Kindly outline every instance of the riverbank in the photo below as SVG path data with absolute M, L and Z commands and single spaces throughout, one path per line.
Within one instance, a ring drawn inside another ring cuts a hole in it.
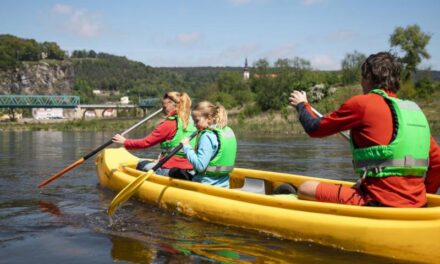
M 298 120 L 296 111 L 293 108 L 289 107 L 281 111 L 272 111 L 264 112 L 251 116 L 244 116 L 244 109 L 236 109 L 229 111 L 229 125 L 239 134 L 247 134 L 252 133 L 256 135 L 296 135 L 305 134 L 303 129 Z M 0 122 L 0 131 L 99 131 L 122 132 L 139 121 L 142 117 L 125 118 L 101 119 L 92 119 L 70 120 L 63 119 L 49 120 L 40 120 L 27 119 L 16 122 Z M 431 133 L 434 135 L 440 135 L 440 90 L 427 99 L 416 100 L 425 113 L 430 124 Z M 330 112 L 339 107 L 342 102 L 353 96 L 361 93 L 360 88 L 356 87 L 344 87 L 331 96 L 324 99 L 317 103 L 312 103 L 315 108 L 323 114 Z M 144 129 L 147 133 L 153 129 L 164 118 L 158 117 L 149 121 L 138 129 Z
M 93 119 L 71 120 L 38 121 L 6 122 L 0 122 L 0 131 L 98 131 L 121 132 L 137 123 L 142 118 L 125 118 L 123 119 Z M 233 116 L 229 118 L 229 125 L 239 134 L 250 134 L 248 133 L 263 135 L 295 135 L 306 134 L 298 120 L 295 111 L 289 108 L 289 113 L 286 115 L 280 112 L 263 113 L 253 117 L 243 118 L 238 115 Z M 152 130 L 162 119 L 159 117 L 150 120 L 139 128 L 148 132 Z M 440 135 L 440 120 L 430 120 L 431 133 L 434 135 Z
M 121 132 L 132 126 L 142 118 L 138 118 L 110 119 L 92 119 L 70 120 L 46 120 L 42 121 L 34 120 L 21 121 L 17 122 L 4 122 L 0 123 L 0 131 L 100 131 Z M 296 119 L 296 115 L 291 108 L 291 113 L 287 119 L 277 112 L 260 114 L 260 115 L 245 119 L 236 115 L 229 117 L 229 125 L 238 133 L 250 133 L 248 132 L 263 134 L 278 134 L 287 135 L 304 133 L 302 127 Z M 148 121 L 138 129 L 150 131 L 163 119 L 159 117 Z

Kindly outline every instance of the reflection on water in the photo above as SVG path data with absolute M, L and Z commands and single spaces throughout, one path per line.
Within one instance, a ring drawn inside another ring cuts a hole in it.
M 97 182 L 93 158 L 64 175 L 41 190 L 35 188 L 40 182 L 105 142 L 111 137 L 110 133 L 60 132 L 0 132 L 0 261 L 5 263 L 48 262 L 106 263 L 117 261 L 140 263 L 201 263 L 218 262 L 241 263 L 278 263 L 282 262 L 299 263 L 329 262 L 336 263 L 389 263 L 389 260 L 317 245 L 311 243 L 285 240 L 261 233 L 206 222 L 161 209 L 133 200 L 127 202 L 114 217 L 114 224 L 110 226 L 106 210 L 115 193 L 100 187 Z M 323 139 L 310 139 L 303 137 L 281 138 L 239 138 L 239 151 L 236 166 L 338 179 L 353 179 L 349 149 L 346 141 L 338 137 Z M 156 157 L 159 148 L 137 152 L 146 157 Z M 133 136 L 141 137 L 142 133 Z

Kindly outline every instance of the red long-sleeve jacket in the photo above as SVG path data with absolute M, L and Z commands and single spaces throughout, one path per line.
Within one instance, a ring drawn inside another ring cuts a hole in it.
M 148 148 L 167 140 L 171 140 L 176 133 L 177 129 L 177 120 L 169 120 L 167 119 L 162 122 L 148 135 L 144 138 L 140 139 L 127 139 L 124 143 L 124 147 L 127 149 L 139 149 Z M 161 167 L 166 168 L 171 168 L 176 167 L 178 168 L 191 170 L 193 167 L 192 165 L 186 158 L 177 156 L 173 156 Z M 175 114 L 175 112 L 169 114 L 169 116 Z
M 393 123 L 390 109 L 384 98 L 376 94 L 366 94 L 352 97 L 348 100 L 337 110 L 320 119 L 314 115 L 308 103 L 299 104 L 297 108 L 300 116 L 301 123 L 308 134 L 313 137 L 323 137 L 337 133 L 346 130 L 351 130 L 353 139 L 358 147 L 363 148 L 378 145 L 388 145 L 391 139 L 393 130 Z M 440 186 L 440 148 L 431 136 L 429 159 L 429 166 L 426 179 L 419 177 L 406 176 L 406 177 L 393 176 L 382 178 L 377 178 L 367 177 L 363 182 L 364 187 L 368 190 L 367 194 L 370 198 L 379 202 L 385 205 L 396 207 L 416 207 L 423 206 L 426 202 L 426 192 L 435 193 Z M 389 95 L 395 97 L 392 92 L 386 91 Z

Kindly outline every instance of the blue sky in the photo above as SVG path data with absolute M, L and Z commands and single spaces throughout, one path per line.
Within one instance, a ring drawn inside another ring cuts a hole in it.
M 32 38 L 40 42 L 47 41 L 56 41 L 64 50 L 84 49 L 124 56 L 154 67 L 165 66 L 242 66 L 246 56 L 251 64 L 263 57 L 273 63 L 276 59 L 300 57 L 309 60 L 314 68 L 324 70 L 340 69 L 340 64 L 346 53 L 351 53 L 356 50 L 367 55 L 391 48 L 388 41 L 390 35 L 398 25 L 404 27 L 417 23 L 424 32 L 433 35 L 427 47 L 432 59 L 422 61 L 421 68 L 430 67 L 435 70 L 440 70 L 440 1 L 434 0 L 417 1 L 413 0 L 229 0 L 193 0 L 169 1 L 136 0 L 114 1 L 109 0 L 79 1 L 42 1 L 7 0 L 0 2 L 0 34 L 10 34 L 25 38 Z

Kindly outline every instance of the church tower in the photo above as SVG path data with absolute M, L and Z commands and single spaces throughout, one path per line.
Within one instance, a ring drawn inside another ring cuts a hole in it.
M 249 73 L 247 58 L 245 60 L 245 65 L 243 71 L 243 78 L 244 80 L 248 80 L 250 77 L 250 71 Z

